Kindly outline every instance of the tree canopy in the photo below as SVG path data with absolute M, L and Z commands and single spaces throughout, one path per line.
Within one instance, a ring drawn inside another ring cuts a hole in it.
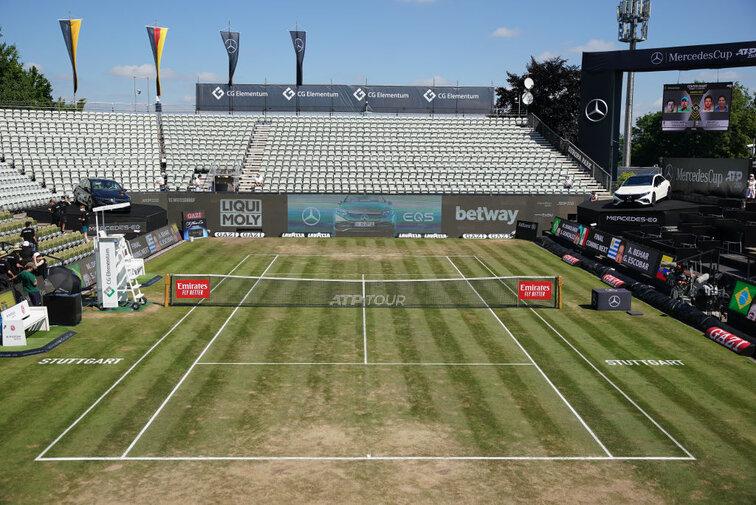
M 662 132 L 662 112 L 658 111 L 639 117 L 633 130 L 632 160 L 635 166 L 651 166 L 658 163 L 660 158 L 665 157 L 732 158 L 750 158 L 750 151 L 746 145 L 754 143 L 756 136 L 756 97 L 751 95 L 748 89 L 736 81 L 733 86 L 730 110 L 730 121 L 729 130 L 725 132 L 717 131 L 688 130 L 683 132 Z
M 0 43 L 0 105 L 17 105 L 21 104 L 30 106 L 49 107 L 52 103 L 52 84 L 33 66 L 25 69 L 15 44 Z M 0 29 L 0 40 L 3 34 Z
M 529 76 L 535 83 L 531 91 L 535 101 L 526 109 L 537 116 L 559 135 L 573 142 L 577 140 L 579 106 L 580 100 L 580 76 L 581 72 L 578 66 L 567 65 L 565 59 L 557 57 L 538 62 L 532 57 L 527 65 L 525 74 L 519 75 L 507 72 L 507 81 L 510 86 L 497 88 L 497 107 L 506 110 L 514 112 L 518 110 L 517 102 L 525 90 L 523 82 Z M 523 104 L 521 111 L 526 111 Z

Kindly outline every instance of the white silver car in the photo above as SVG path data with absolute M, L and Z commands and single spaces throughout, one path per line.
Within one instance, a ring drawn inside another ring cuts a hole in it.
M 670 188 L 670 182 L 661 175 L 647 174 L 649 175 L 635 175 L 628 178 L 615 192 L 613 197 L 614 205 L 618 205 L 624 203 L 638 203 L 644 205 L 653 205 L 657 202 L 669 196 Z

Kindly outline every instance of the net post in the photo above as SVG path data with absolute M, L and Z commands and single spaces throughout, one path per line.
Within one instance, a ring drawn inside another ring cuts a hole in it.
M 557 307 L 558 309 L 562 309 L 562 277 L 558 275 L 557 280 Z
M 170 274 L 166 274 L 165 277 L 164 301 L 164 307 L 168 307 L 169 305 L 170 299 L 169 301 L 170 293 Z

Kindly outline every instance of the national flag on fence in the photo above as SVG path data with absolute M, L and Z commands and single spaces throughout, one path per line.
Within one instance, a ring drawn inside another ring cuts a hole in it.
M 59 21 L 66 46 L 71 61 L 73 72 L 73 81 L 74 95 L 76 94 L 78 87 L 78 83 L 76 59 L 78 38 L 82 19 L 59 19 Z
M 146 27 L 155 62 L 156 70 L 156 82 L 157 96 L 161 97 L 160 70 L 160 65 L 163 48 L 167 32 L 167 28 L 152 26 L 148 26 Z
M 616 261 L 619 248 L 621 243 L 621 239 L 616 237 L 612 237 L 607 256 L 611 259 Z

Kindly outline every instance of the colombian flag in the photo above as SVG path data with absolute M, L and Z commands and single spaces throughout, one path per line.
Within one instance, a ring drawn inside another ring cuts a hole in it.
M 156 66 L 156 79 L 157 97 L 161 96 L 160 73 L 160 65 L 163 48 L 167 32 L 167 28 L 146 26 Z
M 73 71 L 74 94 L 76 94 L 78 87 L 78 82 L 76 62 L 77 45 L 81 22 L 81 19 L 59 19 L 59 21 L 66 46 L 71 60 Z

